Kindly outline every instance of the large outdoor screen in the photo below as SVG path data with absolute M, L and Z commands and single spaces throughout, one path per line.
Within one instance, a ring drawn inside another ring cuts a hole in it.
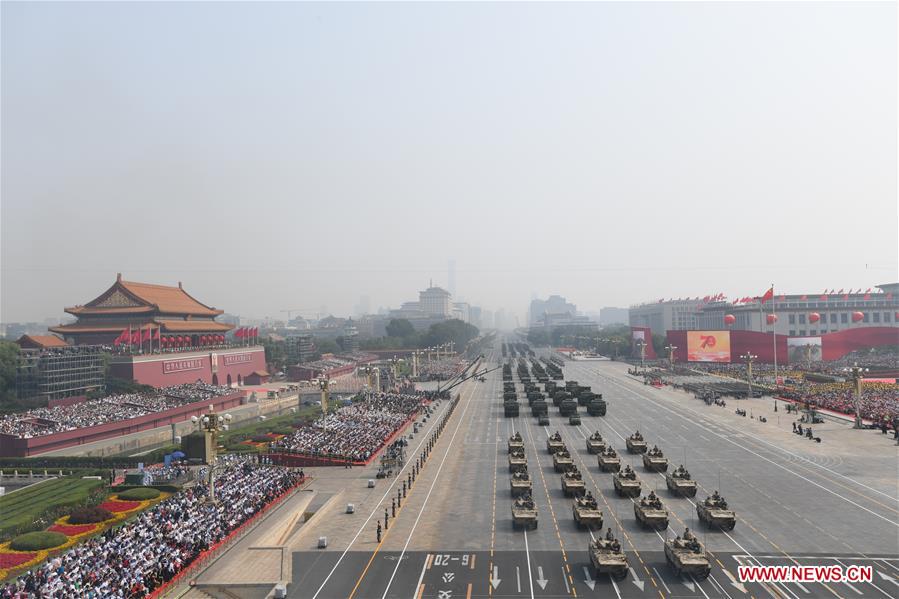
M 688 362 L 714 362 L 727 363 L 731 362 L 730 331 L 687 331 L 687 340 Z

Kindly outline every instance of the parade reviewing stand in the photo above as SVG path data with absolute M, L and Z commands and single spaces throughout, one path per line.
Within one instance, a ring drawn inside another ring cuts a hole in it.
M 193 383 L 161 388 L 150 393 L 114 395 L 67 405 L 33 409 L 25 412 L 0 416 L 0 457 L 23 457 L 150 429 L 186 420 L 195 415 L 200 415 L 212 405 L 217 412 L 242 404 L 246 392 L 203 383 Z
M 432 399 L 432 395 L 424 392 L 406 393 L 379 393 L 365 392 L 355 402 L 300 428 L 296 432 L 273 443 L 270 456 L 272 463 L 295 466 L 359 464 L 368 462 L 380 448 L 384 446 Z

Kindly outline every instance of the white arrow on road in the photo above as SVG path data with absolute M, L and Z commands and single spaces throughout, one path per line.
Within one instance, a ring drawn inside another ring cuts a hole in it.
M 644 590 L 644 581 L 640 580 L 635 571 L 632 567 L 629 568 L 631 575 L 633 578 L 632 582 L 642 591 Z
M 743 593 L 747 593 L 748 592 L 744 585 L 737 580 L 729 570 L 723 570 L 725 574 L 730 580 L 733 587 L 739 590 Z
M 695 586 L 693 582 L 683 577 L 681 577 L 681 581 L 691 592 L 695 592 Z
M 880 571 L 877 571 L 878 575 L 884 580 L 888 581 L 894 584 L 895 585 L 899 586 L 899 582 L 893 577 Z
M 498 587 L 501 582 L 499 578 L 498 571 L 498 566 L 494 565 L 493 568 L 493 573 L 490 582 L 494 590 Z
M 538 573 L 538 577 L 536 581 L 544 591 L 546 586 L 549 581 L 545 579 L 543 573 L 542 566 L 537 566 Z
M 595 585 L 595 581 L 591 575 L 587 567 L 584 565 L 583 570 L 585 578 L 584 583 L 589 587 L 591 591 L 594 590 Z

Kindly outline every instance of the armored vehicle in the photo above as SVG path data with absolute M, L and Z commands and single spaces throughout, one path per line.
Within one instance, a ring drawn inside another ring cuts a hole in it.
M 538 416 L 538 426 L 549 426 L 550 422 L 547 411 L 542 411 Z
M 634 512 L 637 520 L 642 526 L 659 530 L 665 530 L 668 526 L 668 513 L 665 509 L 661 501 L 652 490 L 649 495 L 643 497 L 638 501 L 634 501 Z
M 666 540 L 664 546 L 666 560 L 676 576 L 689 575 L 699 580 L 704 580 L 709 576 L 711 569 L 710 562 L 704 548 L 690 531 L 686 528 L 683 539 L 679 536 L 672 540 Z
M 559 405 L 559 411 L 560 415 L 565 416 L 569 416 L 573 414 L 577 413 L 577 409 L 578 405 L 576 401 L 572 399 L 567 399 L 562 401 Z
M 581 424 L 581 419 L 579 415 L 577 414 L 573 414 L 569 416 L 569 424 L 572 425 L 577 426 Z
M 587 410 L 588 415 L 593 416 L 605 416 L 607 411 L 607 407 L 606 403 L 602 398 L 601 394 L 598 394 L 598 398 L 594 398 L 587 406 Z
M 672 472 L 666 474 L 666 483 L 669 490 L 672 494 L 684 497 L 695 497 L 697 490 L 697 486 L 696 482 L 692 480 L 688 471 L 681 464 Z
M 655 446 L 642 456 L 644 468 L 649 471 L 656 472 L 665 472 L 668 468 L 668 460 L 664 456 L 662 451 L 656 446 Z
M 594 576 L 607 575 L 618 581 L 622 580 L 627 576 L 628 568 L 627 558 L 622 550 L 619 542 L 608 531 L 606 538 L 600 538 L 590 542 L 588 552 Z
M 527 468 L 527 459 L 523 449 L 514 449 L 509 455 L 509 468 L 510 472 L 514 472 L 516 468 L 521 467 Z
M 626 444 L 628 452 L 635 454 L 641 454 L 646 452 L 647 446 L 640 432 L 638 431 L 626 439 Z
M 526 468 L 518 467 L 512 474 L 510 481 L 510 487 L 512 496 L 515 497 L 526 494 L 530 495 L 532 491 L 532 482 Z
M 575 465 L 573 467 L 566 471 L 561 475 L 561 481 L 563 493 L 567 496 L 579 496 L 584 494 L 586 489 L 584 481 L 581 474 Z
M 517 401 L 517 393 L 514 391 L 505 391 L 503 394 L 503 400 L 506 401 Z
M 503 406 L 504 410 L 504 417 L 517 417 L 519 414 L 519 406 L 516 402 L 513 401 L 509 402 L 504 402 Z
M 565 400 L 570 399 L 570 394 L 564 391 L 557 391 L 553 394 L 552 399 L 554 406 L 558 406 Z
M 551 398 L 558 389 L 557 384 L 553 381 L 547 381 L 544 386 L 545 391 Z
M 589 391 L 583 391 L 583 390 L 578 393 L 577 398 L 578 405 L 583 406 L 587 406 L 597 395 Z
M 539 401 L 534 401 L 531 405 L 532 414 L 536 416 L 543 414 L 548 414 L 548 407 L 547 402 L 541 400 L 537 400 Z M 548 418 L 546 423 L 548 425 Z
M 639 497 L 641 490 L 641 483 L 637 479 L 635 473 L 628 464 L 625 469 L 613 475 L 613 481 L 615 490 L 618 495 L 624 497 Z
M 537 509 L 529 493 L 516 498 L 513 502 L 511 508 L 514 528 L 527 528 L 536 529 L 538 524 Z
M 621 465 L 619 456 L 611 446 L 608 446 L 603 452 L 598 455 L 598 465 L 603 472 L 619 472 Z
M 601 529 L 603 525 L 603 517 L 602 512 L 598 507 L 596 500 L 589 492 L 583 496 L 578 496 L 574 501 L 572 505 L 572 512 L 573 518 L 578 527 L 593 529 Z
M 593 454 L 600 453 L 606 449 L 606 444 L 601 435 L 597 430 L 586 440 L 586 446 L 588 453 Z
M 511 453 L 515 449 L 519 449 L 524 450 L 524 445 L 523 440 L 520 432 L 517 432 L 509 438 L 508 445 L 508 452 Z
M 722 496 L 719 496 L 717 489 L 712 496 L 707 497 L 703 502 L 696 504 L 697 514 L 700 521 L 704 523 L 707 527 L 717 527 L 723 530 L 728 531 L 733 530 L 736 521 L 734 511 L 728 509 L 727 503 Z
M 563 448 L 563 449 L 553 454 L 553 464 L 556 472 L 564 472 L 574 466 L 573 460 L 567 449 Z
M 552 454 L 560 450 L 565 449 L 565 445 L 563 441 L 559 432 L 557 430 L 554 434 L 547 438 L 546 445 L 548 452 Z

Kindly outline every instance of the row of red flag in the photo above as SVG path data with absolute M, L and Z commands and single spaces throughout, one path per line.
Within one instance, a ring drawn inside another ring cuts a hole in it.
M 177 344 L 188 343 L 192 340 L 190 336 L 162 336 L 159 328 L 153 329 L 148 327 L 133 330 L 125 329 L 120 334 L 112 343 L 117 346 L 124 344 L 137 345 L 154 341 L 164 344 Z M 246 339 L 258 338 L 259 327 L 243 327 L 236 330 L 234 334 L 235 338 Z M 222 343 L 226 340 L 224 335 L 210 335 L 200 335 L 199 340 L 201 344 Z
M 258 337 L 258 327 L 243 327 L 234 332 L 234 337 L 244 339 L 254 338 Z

